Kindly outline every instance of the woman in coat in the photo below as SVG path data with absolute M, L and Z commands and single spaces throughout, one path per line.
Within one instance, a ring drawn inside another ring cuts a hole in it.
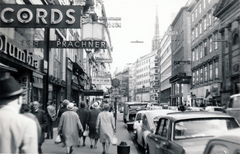
M 78 134 L 80 130 L 83 131 L 83 127 L 82 126 L 78 115 L 74 110 L 73 112 L 74 106 L 74 104 L 73 103 L 69 103 L 67 107 L 68 110 L 63 113 L 60 119 L 59 125 L 58 127 L 58 131 L 61 132 L 65 141 L 67 153 L 71 153 L 73 150 L 72 146 L 74 145 L 78 145 Z
M 83 127 L 83 131 L 87 130 L 86 129 L 86 126 L 88 122 L 89 118 L 89 111 L 87 110 L 85 106 L 85 102 L 82 102 L 80 105 L 80 107 L 76 112 L 78 115 L 80 119 L 81 123 Z M 84 136 L 81 134 L 83 133 L 79 134 L 80 140 L 82 136 L 83 138 L 83 146 L 85 146 L 85 142 L 86 136 Z
M 100 137 L 100 141 L 102 144 L 103 149 L 103 153 L 101 154 L 107 154 L 109 149 L 110 143 L 112 143 L 112 138 L 114 134 L 116 131 L 114 123 L 114 119 L 113 114 L 109 112 L 109 106 L 108 104 L 104 104 L 103 107 L 103 111 L 100 113 L 99 114 L 97 119 L 96 128 L 97 132 L 99 129 Z
M 88 124 L 89 128 L 89 136 L 91 144 L 90 148 L 93 148 L 93 143 L 92 143 L 94 139 L 94 148 L 97 148 L 97 144 L 99 137 L 99 135 L 96 130 L 96 123 L 99 112 L 100 114 L 99 106 L 97 102 L 93 103 L 91 107 L 93 108 L 89 111 L 89 120 Z

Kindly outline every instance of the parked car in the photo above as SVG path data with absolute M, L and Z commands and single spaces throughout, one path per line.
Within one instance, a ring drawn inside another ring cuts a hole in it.
M 133 126 L 135 117 L 137 112 L 142 110 L 146 110 L 147 106 L 148 103 L 146 102 L 125 102 L 124 105 L 123 119 L 124 121 L 127 125 L 128 130 L 133 130 Z
M 204 108 L 202 107 L 187 107 L 186 111 L 204 111 Z
M 207 106 L 205 109 L 205 111 L 212 112 L 221 112 L 222 114 L 223 110 L 223 107 L 217 106 Z
M 218 136 L 213 139 L 210 140 L 207 145 L 204 151 L 204 154 L 239 154 L 240 152 L 240 128 L 236 128 L 223 133 L 223 134 Z
M 146 153 L 153 154 L 165 153 L 180 154 L 202 154 L 208 141 L 217 135 L 222 133 L 228 130 L 240 127 L 236 119 L 231 116 L 224 113 L 200 111 L 187 112 L 169 113 L 168 115 L 164 116 L 159 119 L 158 124 L 155 131 L 148 134 L 146 140 Z
M 140 131 L 142 123 L 142 119 L 144 114 L 144 112 L 148 112 L 150 110 L 141 110 L 143 111 L 138 111 L 136 114 L 133 126 L 133 132 L 136 138 L 136 134 L 139 130 Z
M 168 108 L 169 110 L 178 111 L 178 107 L 176 106 L 168 106 Z
M 168 109 L 169 104 L 167 103 L 160 103 L 159 106 L 162 106 L 162 109 Z
M 227 106 L 227 109 L 225 109 L 226 113 L 236 118 L 240 124 L 240 94 L 236 94 L 231 96 L 230 97 L 230 101 Z
M 167 110 L 148 110 L 144 112 L 142 112 L 143 115 L 142 120 L 142 124 L 141 124 L 139 129 L 137 129 L 136 136 L 136 140 L 138 144 L 145 148 L 146 138 L 146 137 L 151 131 L 155 130 L 158 121 L 160 117 L 169 113 L 175 112 L 175 111 L 165 109 Z

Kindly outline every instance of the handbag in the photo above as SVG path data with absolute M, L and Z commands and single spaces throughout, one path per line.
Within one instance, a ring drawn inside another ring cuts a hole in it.
M 117 145 L 118 140 L 115 134 L 114 135 L 112 139 L 112 145 L 115 145 L 113 146 Z
M 86 129 L 83 133 L 83 136 L 87 137 L 89 135 L 89 131 L 87 130 Z
M 61 139 L 60 135 L 57 135 L 56 139 L 55 140 L 55 144 L 57 144 L 61 143 Z

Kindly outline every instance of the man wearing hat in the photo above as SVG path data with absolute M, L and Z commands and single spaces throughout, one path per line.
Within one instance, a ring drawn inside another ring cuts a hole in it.
M 20 86 L 18 82 L 10 75 L 10 71 L 16 72 L 17 70 L 7 66 L 0 63 L 0 137 L 0 153 L 38 153 L 38 141 L 37 126 L 35 121 L 19 113 L 22 103 L 22 96 L 23 90 Z
M 38 143 L 38 152 L 41 153 L 42 153 L 42 149 L 41 147 L 43 143 L 45 138 L 44 139 L 46 128 L 47 130 L 48 122 L 47 116 L 45 112 L 45 111 L 39 108 L 40 107 L 40 103 L 37 101 L 33 101 L 33 109 L 32 114 L 34 114 L 36 116 L 41 127 L 42 132 L 41 133 L 40 141 Z

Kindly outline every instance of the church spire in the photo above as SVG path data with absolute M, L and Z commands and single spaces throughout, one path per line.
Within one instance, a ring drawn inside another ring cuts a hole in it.
M 158 49 L 160 41 L 159 28 L 159 24 L 158 13 L 158 9 L 156 5 L 156 10 L 155 25 L 154 36 L 152 42 L 152 51 L 154 51 Z

